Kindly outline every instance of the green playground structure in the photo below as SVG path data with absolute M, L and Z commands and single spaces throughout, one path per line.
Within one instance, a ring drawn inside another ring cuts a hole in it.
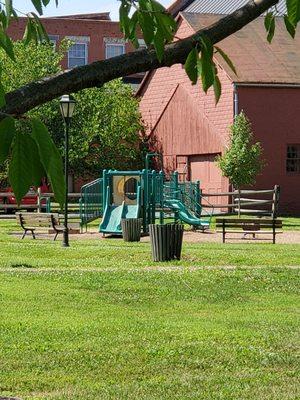
M 151 158 L 160 156 L 154 153 L 146 156 L 146 168 L 141 171 L 128 171 L 104 170 L 102 180 L 102 195 L 97 197 L 102 199 L 102 205 L 103 215 L 99 230 L 104 234 L 122 235 L 121 220 L 124 218 L 142 218 L 143 233 L 147 234 L 149 229 L 149 224 L 154 224 L 158 218 L 161 224 L 166 219 L 173 218 L 177 221 L 181 221 L 192 226 L 196 229 L 204 230 L 209 228 L 212 216 L 208 214 L 206 218 L 201 217 L 202 210 L 201 201 L 200 182 L 179 182 L 177 171 L 171 174 L 168 181 L 163 171 L 149 170 L 149 162 Z M 83 210 L 85 203 L 89 203 L 88 198 L 81 200 Z M 90 215 L 94 214 L 86 204 L 85 208 L 89 210 Z M 92 187 L 87 187 L 90 191 Z

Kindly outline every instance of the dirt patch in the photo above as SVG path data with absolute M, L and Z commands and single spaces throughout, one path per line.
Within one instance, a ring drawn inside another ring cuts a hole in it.
M 204 232 L 196 231 L 184 231 L 184 242 L 191 243 L 222 243 L 222 234 L 214 231 L 208 231 Z M 245 236 L 242 233 L 236 234 L 231 233 L 226 235 L 226 243 L 271 243 L 272 235 L 270 234 L 265 235 L 263 234 L 259 235 L 255 238 L 253 238 L 249 235 Z M 70 236 L 70 240 L 122 240 L 122 236 L 106 236 L 105 238 L 95 228 L 83 233 L 71 234 Z M 281 244 L 300 244 L 300 231 L 286 231 L 276 236 L 276 243 Z M 53 240 L 53 235 L 43 233 L 39 234 L 37 232 L 37 239 L 44 239 Z M 141 242 L 150 242 L 149 236 L 145 236 L 141 238 Z M 12 235 L 20 237 L 22 236 L 22 232 L 13 232 Z M 61 240 L 62 235 L 58 235 L 57 241 Z M 33 240 L 29 235 L 25 240 Z

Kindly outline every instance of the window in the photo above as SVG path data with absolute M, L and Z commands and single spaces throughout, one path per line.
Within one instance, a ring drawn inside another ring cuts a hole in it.
M 139 47 L 139 49 L 147 49 L 147 46 L 144 40 L 142 39 L 138 39 Z
M 88 56 L 87 55 L 87 44 L 85 43 L 75 43 L 69 48 L 68 55 L 68 68 L 72 68 L 78 66 L 86 65 L 87 63 Z
M 49 37 L 50 43 L 52 43 L 54 49 L 56 49 L 56 46 L 59 39 L 59 36 L 57 35 L 48 35 Z
M 106 59 L 114 57 L 121 55 L 125 53 L 125 46 L 124 44 L 106 43 Z
M 286 169 L 287 173 L 300 173 L 300 144 L 288 144 L 287 149 Z

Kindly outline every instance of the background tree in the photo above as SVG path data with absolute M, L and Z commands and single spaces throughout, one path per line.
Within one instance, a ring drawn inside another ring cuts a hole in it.
M 239 115 L 237 115 L 233 124 L 230 128 L 229 146 L 223 155 L 217 157 L 216 161 L 224 176 L 228 178 L 230 182 L 238 192 L 238 214 L 240 217 L 240 211 L 241 187 L 255 184 L 257 175 L 262 171 L 264 164 L 262 157 L 263 150 L 260 143 L 252 143 L 253 139 L 253 135 L 250 121 L 242 111 Z
M 272 40 L 276 26 L 275 13 L 269 9 L 277 4 L 280 0 L 250 0 L 242 7 L 232 13 L 221 18 L 209 27 L 205 27 L 185 39 L 173 41 L 177 27 L 175 20 L 157 0 L 120 0 L 120 26 L 126 38 L 138 47 L 137 32 L 142 31 L 148 49 L 142 50 L 100 61 L 57 74 L 49 78 L 33 82 L 6 94 L 0 79 L 0 162 L 11 156 L 9 168 L 10 179 L 18 202 L 22 199 L 31 184 L 38 181 L 42 165 L 50 180 L 58 201 L 63 204 L 65 195 L 65 186 L 61 159 L 45 125 L 38 118 L 32 118 L 29 135 L 20 134 L 15 128 L 16 120 L 34 108 L 65 94 L 76 92 L 92 87 L 99 87 L 113 79 L 178 63 L 185 64 L 186 71 L 194 85 L 200 77 L 205 93 L 210 87 L 214 88 L 217 102 L 221 94 L 221 86 L 218 76 L 218 71 L 214 62 L 214 53 L 218 52 L 234 70 L 233 64 L 219 47 L 214 47 L 218 42 L 238 31 L 261 15 L 267 12 L 265 20 L 268 42 Z M 4 0 L 5 7 L 0 14 L 0 46 L 12 60 L 17 62 L 12 42 L 6 31 L 11 19 L 17 17 L 12 0 Z M 27 17 L 27 25 L 24 37 L 24 44 L 32 41 L 36 43 L 47 40 L 47 35 L 36 13 L 29 13 Z M 287 13 L 284 18 L 287 30 L 293 38 L 300 18 L 300 0 L 286 0 Z M 40 16 L 51 0 L 31 0 L 32 4 Z M 24 167 L 29 163 L 32 167 L 24 172 Z M 58 4 L 60 0 L 53 0 Z
M 99 176 L 102 169 L 107 168 L 124 169 L 139 168 L 141 164 L 140 148 L 141 142 L 138 132 L 142 130 L 141 118 L 138 108 L 138 101 L 133 95 L 133 91 L 130 86 L 123 83 L 119 78 L 99 88 L 86 89 L 74 95 L 77 103 L 72 121 L 70 133 L 70 147 L 69 156 L 71 173 L 78 177 L 84 176 L 88 178 Z M 2 83 L 6 91 L 10 91 L 31 81 L 38 80 L 46 76 L 61 72 L 60 62 L 64 56 L 69 44 L 65 42 L 54 52 L 52 45 L 46 43 L 38 46 L 33 43 L 26 45 L 22 42 L 15 42 L 14 47 L 15 56 L 19 59 L 18 63 L 13 62 L 4 52 L 0 52 L 0 62 L 2 66 Z M 16 127 L 19 132 L 30 132 L 30 117 L 39 118 L 47 127 L 62 156 L 64 149 L 64 129 L 63 122 L 59 109 L 59 100 L 53 100 L 29 112 L 25 118 L 19 120 Z M 8 163 L 0 165 L 0 184 L 7 184 L 8 170 Z

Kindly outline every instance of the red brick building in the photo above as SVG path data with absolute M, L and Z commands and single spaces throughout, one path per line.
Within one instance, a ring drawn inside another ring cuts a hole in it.
M 109 13 L 99 13 L 95 14 L 86 14 L 72 15 L 57 17 L 42 18 L 43 24 L 51 40 L 56 47 L 64 38 L 68 38 L 74 43 L 70 48 L 62 63 L 63 69 L 69 69 L 75 66 L 83 65 L 129 52 L 133 50 L 132 45 L 124 40 L 122 32 L 120 31 L 119 22 L 111 21 Z M 13 21 L 8 30 L 9 35 L 15 40 L 23 39 L 26 23 L 26 18 L 20 17 L 17 21 Z M 124 78 L 126 82 L 136 84 L 140 82 L 143 75 L 142 74 Z M 143 40 L 140 44 L 143 45 Z
M 238 72 L 238 77 L 233 73 L 223 59 L 216 55 L 215 60 L 218 66 L 220 79 L 222 83 L 222 98 L 216 106 L 213 91 L 205 95 L 199 83 L 193 86 L 186 75 L 182 65 L 175 65 L 170 68 L 164 68 L 148 73 L 141 86 L 138 93 L 141 97 L 140 109 L 147 128 L 148 135 L 152 137 L 155 147 L 163 152 L 165 165 L 170 170 L 178 170 L 184 178 L 194 180 L 199 179 L 205 192 L 226 192 L 230 189 L 228 180 L 222 176 L 214 160 L 217 155 L 223 153 L 228 141 L 228 127 L 232 124 L 235 114 L 243 110 L 251 120 L 256 140 L 261 142 L 267 164 L 263 172 L 257 179 L 255 188 L 260 189 L 270 188 L 276 184 L 281 185 L 281 211 L 300 215 L 300 39 L 299 34 L 293 41 L 285 30 L 283 18 L 278 17 L 276 23 L 276 33 L 272 45 L 268 44 L 262 18 L 253 22 L 242 30 L 222 41 L 219 45 L 232 59 Z M 211 14 L 181 13 L 179 19 L 179 28 L 177 36 L 183 38 L 201 28 L 209 25 L 221 16 Z

